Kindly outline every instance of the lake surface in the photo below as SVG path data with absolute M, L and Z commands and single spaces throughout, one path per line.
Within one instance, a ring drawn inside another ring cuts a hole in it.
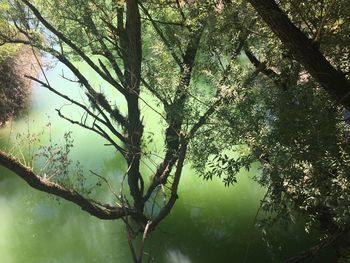
M 179 188 L 179 198 L 172 212 L 158 227 L 156 231 L 150 234 L 145 251 L 154 262 L 176 263 L 237 262 L 278 262 L 316 243 L 315 239 L 304 232 L 302 224 L 288 226 L 284 228 L 276 227 L 267 232 L 270 241 L 264 241 L 261 232 L 254 227 L 254 221 L 260 202 L 266 191 L 250 179 L 259 172 L 258 165 L 249 172 L 240 173 L 237 184 L 229 188 L 217 179 L 210 182 L 204 181 L 186 165 Z M 105 262 L 132 262 L 124 224 L 118 221 L 103 221 L 93 217 L 71 204 L 63 200 L 59 201 L 46 194 L 30 189 L 20 178 L 1 168 L 0 179 L 0 262 L 8 263 Z M 25 156 L 35 145 L 27 144 L 23 141 L 18 144 L 18 133 L 25 137 L 29 134 L 35 134 L 41 145 L 48 144 L 50 140 L 63 143 L 63 134 L 71 130 L 74 140 L 74 147 L 71 154 L 72 159 L 81 163 L 86 171 L 93 170 L 116 182 L 113 186 L 118 191 L 118 184 L 122 179 L 124 169 L 117 154 L 109 147 L 104 146 L 105 142 L 93 133 L 72 125 L 58 117 L 55 108 L 59 108 L 66 103 L 42 87 L 34 85 L 28 112 L 20 119 L 9 124 L 0 131 L 0 141 L 3 150 L 19 146 Z M 53 86 L 75 98 L 81 98 L 83 94 L 77 87 L 57 76 L 66 70 L 58 64 L 47 73 Z M 160 123 L 155 113 L 144 105 L 143 110 L 145 117 L 144 122 L 154 128 Z M 96 195 L 107 202 L 113 200 L 113 195 L 103 186 L 96 190 Z M 326 252 L 320 257 L 305 262 L 330 262 L 332 253 Z M 62 108 L 71 117 L 81 116 L 72 106 L 67 105 Z M 162 137 L 155 135 L 156 142 L 149 147 L 160 150 Z M 116 103 L 124 103 L 116 94 L 115 99 Z M 89 73 L 91 78 L 97 83 L 98 79 Z M 146 126 L 146 132 L 153 131 Z

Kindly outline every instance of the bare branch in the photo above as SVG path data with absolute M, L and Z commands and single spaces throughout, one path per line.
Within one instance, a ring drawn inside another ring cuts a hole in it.
M 48 84 L 45 83 L 34 77 L 25 75 L 27 76 L 24 76 L 40 84 L 52 92 L 66 100 L 77 106 L 81 108 L 88 114 L 94 118 L 96 120 L 108 127 L 113 134 L 124 143 L 126 143 L 126 140 L 122 134 L 121 134 L 117 131 L 115 129 L 108 119 L 109 118 L 105 118 L 105 120 L 102 119 L 91 111 L 84 105 L 61 93 Z
M 162 21 L 154 19 L 152 20 L 155 22 L 161 24 L 170 25 L 184 27 L 185 25 L 184 23 L 180 22 L 166 21 Z M 151 21 L 148 17 L 142 17 L 143 20 L 146 20 Z
M 175 172 L 173 181 L 171 189 L 171 193 L 170 198 L 165 206 L 161 209 L 159 213 L 151 222 L 149 226 L 149 230 L 154 230 L 161 220 L 165 218 L 170 212 L 175 203 L 178 198 L 177 191 L 181 176 L 187 150 L 187 142 L 185 137 L 181 132 L 180 137 L 180 149 L 178 154 L 178 158 L 177 167 Z
M 71 48 L 94 70 L 105 80 L 113 86 L 118 89 L 118 91 L 125 95 L 126 94 L 124 88 L 116 81 L 108 76 L 90 59 L 88 55 L 69 39 L 61 32 L 57 30 L 54 26 L 45 19 L 37 8 L 27 0 L 21 0 L 33 13 L 38 20 L 49 30 L 61 40 Z
M 120 207 L 112 206 L 108 204 L 102 204 L 98 202 L 84 197 L 74 190 L 65 188 L 65 187 L 49 181 L 46 179 L 36 175 L 31 168 L 25 166 L 18 161 L 18 160 L 4 152 L 0 151 L 0 164 L 16 174 L 29 184 L 31 187 L 43 192 L 57 196 L 62 198 L 79 206 L 81 209 L 98 218 L 108 220 L 112 220 L 122 218 L 128 215 L 136 215 L 136 211 L 128 207 Z
M 126 151 L 121 147 L 114 142 L 99 126 L 95 124 L 91 127 L 85 124 L 78 121 L 72 120 L 74 119 L 69 118 L 61 113 L 60 109 L 56 109 L 57 112 L 60 117 L 68 121 L 72 124 L 74 124 L 86 129 L 92 131 L 97 134 L 104 138 L 110 143 L 119 151 L 124 155 Z M 95 127 L 98 127 L 98 129 L 93 128 Z
M 165 105 L 168 105 L 169 104 L 163 96 L 157 91 L 143 78 L 141 78 L 141 82 L 149 91 Z
M 199 119 L 193 126 L 188 134 L 188 138 L 192 138 L 198 130 L 201 127 L 206 123 L 208 119 L 215 111 L 217 106 L 219 106 L 223 99 L 223 97 L 217 99 L 216 100 L 212 105 Z

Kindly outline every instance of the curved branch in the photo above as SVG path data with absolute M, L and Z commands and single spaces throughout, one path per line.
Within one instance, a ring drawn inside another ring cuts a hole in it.
M 43 192 L 57 196 L 62 198 L 79 206 L 81 209 L 98 218 L 106 220 L 112 220 L 122 218 L 126 216 L 131 215 L 135 216 L 137 212 L 133 209 L 128 207 L 119 207 L 113 206 L 106 204 L 102 204 L 94 200 L 86 198 L 74 190 L 66 188 L 58 184 L 51 182 L 46 179 L 39 176 L 35 174 L 33 170 L 29 167 L 23 165 L 15 158 L 0 150 L 0 165 L 8 169 L 16 174 L 29 184 L 33 188 Z

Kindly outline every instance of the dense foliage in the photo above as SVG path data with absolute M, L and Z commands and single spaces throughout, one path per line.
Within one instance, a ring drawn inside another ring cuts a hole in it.
M 19 66 L 22 64 L 19 60 L 18 56 L 25 56 L 25 54 L 7 46 L 2 46 L 4 47 L 0 47 L 0 73 L 1 71 L 0 80 L 0 124 L 4 124 L 8 119 L 18 114 L 25 108 L 28 97 L 29 87 L 29 82 L 25 80 L 24 76 L 21 75 L 21 71 L 23 74 L 23 67 Z
M 299 63 L 295 62 L 293 54 L 277 39 L 263 22 L 252 15 L 249 33 L 245 40 L 241 62 L 232 64 L 238 74 L 227 90 L 231 97 L 230 101 L 218 110 L 211 122 L 218 123 L 217 127 L 209 127 L 202 129 L 202 133 L 196 140 L 192 155 L 195 161 L 195 165 L 207 179 L 217 175 L 223 176 L 226 183 L 235 182 L 234 171 L 238 171 L 241 167 L 249 167 L 255 160 L 262 164 L 262 174 L 255 179 L 268 188 L 268 193 L 262 204 L 263 209 L 273 214 L 272 219 L 294 220 L 296 208 L 309 218 L 306 227 L 307 232 L 312 226 L 322 230 L 327 235 L 331 235 L 342 229 L 348 229 L 350 216 L 349 163 L 349 126 L 346 113 L 337 100 L 333 100 Z M 298 28 L 308 36 L 333 65 L 349 79 L 349 35 L 346 33 L 349 29 L 349 10 L 343 6 L 346 2 L 324 1 L 286 1 L 282 7 Z M 232 21 L 246 25 L 247 10 L 235 7 L 233 13 L 242 10 L 242 14 L 237 14 Z M 241 153 L 238 158 L 230 159 L 222 149 L 230 149 Z M 231 21 L 234 14 L 230 13 Z M 208 160 L 205 165 L 202 160 Z

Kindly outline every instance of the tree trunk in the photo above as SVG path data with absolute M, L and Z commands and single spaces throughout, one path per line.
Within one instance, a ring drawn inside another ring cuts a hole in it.
M 124 85 L 128 92 L 126 97 L 128 104 L 128 118 L 129 122 L 128 137 L 129 144 L 128 165 L 128 182 L 131 194 L 134 200 L 134 206 L 141 215 L 143 211 L 142 194 L 143 196 L 143 180 L 140 173 L 141 147 L 141 140 L 143 133 L 143 126 L 141 120 L 139 101 L 140 88 L 142 49 L 141 40 L 141 20 L 137 0 L 126 0 L 126 21 L 125 30 L 127 39 L 123 39 L 126 43 L 125 47 L 127 52 L 124 60 L 126 64 L 125 67 L 125 81 Z
M 255 9 L 270 28 L 277 36 L 298 62 L 302 64 L 305 68 L 319 83 L 330 95 L 336 99 L 337 103 L 342 104 L 346 109 L 350 110 L 350 82 L 346 79 L 344 74 L 333 67 L 327 60 L 312 41 L 299 29 L 294 25 L 288 17 L 279 7 L 274 0 L 247 0 Z

